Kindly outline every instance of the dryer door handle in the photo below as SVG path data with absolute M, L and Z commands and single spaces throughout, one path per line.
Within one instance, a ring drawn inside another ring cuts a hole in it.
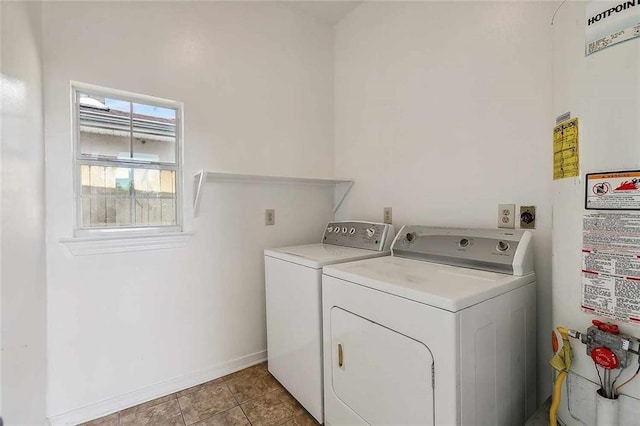
M 344 360 L 343 349 L 342 344 L 339 343 L 338 346 L 338 366 L 341 367 L 343 366 Z

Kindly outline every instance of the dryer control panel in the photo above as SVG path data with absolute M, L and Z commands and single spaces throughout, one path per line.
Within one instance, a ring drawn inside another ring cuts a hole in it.
M 521 230 L 468 229 L 464 228 L 447 228 L 420 226 L 404 226 L 397 235 L 392 246 L 392 255 L 412 259 L 431 262 L 516 275 L 525 275 L 533 272 L 533 258 L 530 232 Z
M 330 222 L 325 229 L 322 242 L 328 244 L 380 251 L 386 251 L 390 249 L 391 243 L 395 235 L 393 225 L 369 222 L 349 221 L 337 221 L 335 222 Z

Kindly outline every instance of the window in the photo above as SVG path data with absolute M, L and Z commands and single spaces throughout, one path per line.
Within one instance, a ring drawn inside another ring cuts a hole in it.
M 180 103 L 108 89 L 82 85 L 73 85 L 73 115 L 75 164 L 76 234 L 88 234 L 107 231 L 179 231 L 181 227 L 181 166 L 181 128 L 182 108 Z

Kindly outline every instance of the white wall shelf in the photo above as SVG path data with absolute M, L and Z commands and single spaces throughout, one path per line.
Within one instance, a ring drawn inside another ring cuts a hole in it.
M 333 212 L 337 211 L 346 197 L 354 183 L 354 179 L 338 179 L 316 178 L 257 175 L 202 170 L 194 175 L 194 197 L 193 202 L 194 216 L 198 215 L 199 206 L 202 195 L 202 186 L 206 181 L 229 182 L 241 182 L 288 183 L 298 183 L 319 184 L 340 186 L 344 187 L 342 194 L 335 200 Z

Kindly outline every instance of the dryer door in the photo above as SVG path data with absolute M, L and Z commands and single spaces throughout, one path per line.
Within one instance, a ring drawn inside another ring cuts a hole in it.
M 331 376 L 333 391 L 338 399 L 352 410 L 355 417 L 347 423 L 353 424 L 360 420 L 372 425 L 434 425 L 433 364 L 433 357 L 427 346 L 420 342 L 337 307 L 332 307 L 331 312 L 331 329 L 332 359 Z

